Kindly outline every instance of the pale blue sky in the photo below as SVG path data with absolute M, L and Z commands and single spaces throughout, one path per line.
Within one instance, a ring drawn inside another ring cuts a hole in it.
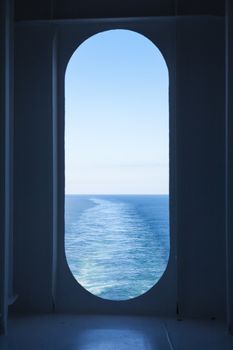
M 149 40 L 140 34 L 126 30 L 113 30 L 103 32 L 89 38 L 74 52 L 67 67 L 65 78 L 65 194 L 168 194 L 169 173 L 168 82 L 168 71 L 165 61 L 157 47 Z

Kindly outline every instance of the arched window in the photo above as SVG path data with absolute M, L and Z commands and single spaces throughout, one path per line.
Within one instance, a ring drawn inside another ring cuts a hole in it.
M 142 295 L 154 286 L 162 276 L 167 266 L 170 248 L 169 227 L 169 124 L 168 71 L 166 63 L 160 51 L 151 41 L 142 35 L 128 30 L 110 30 L 92 36 L 78 47 L 72 56 L 68 64 L 65 77 L 65 249 L 68 265 L 78 283 L 94 295 L 111 300 L 126 300 Z

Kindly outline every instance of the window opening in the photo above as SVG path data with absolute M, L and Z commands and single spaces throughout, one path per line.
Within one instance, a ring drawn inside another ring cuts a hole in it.
M 166 269 L 170 250 L 169 225 L 169 142 L 168 69 L 161 52 L 151 41 L 142 35 L 128 30 L 111 30 L 94 35 L 81 44 L 73 54 L 68 64 L 65 76 L 65 253 L 70 270 L 79 284 L 94 295 L 111 300 L 126 300 L 142 295 L 153 287 L 159 280 Z

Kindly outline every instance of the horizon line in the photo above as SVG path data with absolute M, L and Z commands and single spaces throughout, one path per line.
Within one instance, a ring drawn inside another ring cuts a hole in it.
M 118 196 L 126 195 L 130 196 L 131 195 L 139 195 L 137 196 L 141 195 L 146 196 L 146 195 L 148 196 L 159 195 L 157 196 L 162 195 L 169 195 L 169 193 L 148 193 L 150 194 L 146 193 L 65 193 L 65 195 L 80 195 L 89 196 L 108 195 L 120 195 Z

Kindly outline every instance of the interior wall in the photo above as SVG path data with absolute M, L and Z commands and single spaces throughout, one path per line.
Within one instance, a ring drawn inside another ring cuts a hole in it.
M 233 136 L 232 132 L 233 128 L 233 103 L 232 99 L 233 87 L 233 50 L 232 46 L 233 34 L 233 4 L 231 0 L 226 0 L 226 168 L 227 172 L 226 177 L 226 244 L 227 255 L 226 257 L 227 277 L 227 329 L 232 335 L 233 331 L 233 214 L 232 216 L 233 208 L 233 183 L 232 179 L 233 175 Z
M 52 43 L 51 26 L 45 25 L 41 27 L 33 26 L 27 26 L 22 30 L 16 27 L 15 38 L 15 150 L 14 181 L 15 186 L 14 197 L 14 251 L 15 289 L 18 295 L 17 309 L 25 311 L 48 312 L 52 310 Z
M 0 1 L 0 333 L 6 333 L 7 327 L 8 306 L 13 289 L 12 282 L 12 208 L 12 155 L 13 133 L 13 25 L 13 1 L 9 0 Z
M 168 313 L 175 316 L 177 302 L 180 315 L 190 316 L 225 317 L 225 234 L 224 187 L 225 181 L 224 158 L 224 20 L 210 17 L 189 18 L 176 21 L 161 19 L 147 29 L 145 25 L 141 25 L 142 30 L 147 31 L 149 35 L 160 36 L 160 43 L 168 53 L 173 81 L 169 89 L 174 102 L 170 107 L 170 122 L 173 128 L 170 147 L 171 161 L 171 190 L 173 194 L 171 205 L 173 216 L 171 222 L 173 253 L 168 273 L 142 303 L 140 299 L 131 302 L 115 304 L 96 301 L 96 297 L 91 296 L 78 286 L 68 269 L 64 259 L 63 217 L 59 214 L 58 249 L 55 307 L 60 312 L 71 311 L 75 312 L 156 313 Z M 52 283 L 53 277 L 53 224 L 52 220 L 53 206 L 53 179 L 52 80 L 53 74 L 52 67 L 53 27 L 47 23 L 31 24 L 16 25 L 15 62 L 15 169 L 14 173 L 15 185 L 15 266 L 15 288 L 19 297 L 13 310 L 46 312 L 53 309 Z M 67 34 L 77 35 L 79 41 L 93 34 L 93 27 L 87 25 L 82 38 L 77 28 L 69 28 L 63 23 L 59 30 L 65 39 Z M 59 140 L 63 138 L 64 101 L 58 100 L 58 107 Z M 63 195 L 63 177 L 62 158 L 60 160 L 58 188 L 59 196 Z M 58 153 L 62 156 L 64 152 L 64 144 L 60 143 Z M 99 22 L 95 25 L 103 29 L 110 27 Z M 61 72 L 64 62 L 59 55 L 59 61 Z M 138 28 L 133 23 L 124 28 Z M 64 205 L 60 196 L 60 209 Z M 64 87 L 59 85 L 60 94 Z M 70 55 L 70 48 L 64 54 Z M 176 267 L 178 275 L 176 279 Z
M 225 45 L 223 21 L 209 18 L 192 19 L 188 18 L 179 19 L 177 30 L 177 130 L 177 189 L 179 201 L 177 214 L 178 270 L 178 302 L 181 314 L 198 316 L 207 315 L 211 317 L 224 316 L 225 312 L 226 279 L 225 264 L 225 124 L 224 116 L 225 90 L 224 74 L 225 70 L 225 61 L 224 49 Z
M 113 18 L 122 17 L 126 18 L 139 17 L 144 17 L 173 16 L 178 13 L 180 15 L 201 15 L 224 16 L 225 6 L 225 2 L 222 0 L 207 0 L 203 1 L 199 0 L 176 0 L 155 0 L 157 1 L 146 0 L 142 1 L 124 0 L 124 2 L 113 0 L 110 2 L 107 0 L 100 0 L 96 2 L 92 0 L 81 0 L 77 2 L 76 0 L 41 0 L 39 5 L 35 5 L 31 0 L 15 0 L 15 5 L 16 9 L 15 14 L 16 21 L 25 20 L 32 20 L 61 19 L 100 18 Z

